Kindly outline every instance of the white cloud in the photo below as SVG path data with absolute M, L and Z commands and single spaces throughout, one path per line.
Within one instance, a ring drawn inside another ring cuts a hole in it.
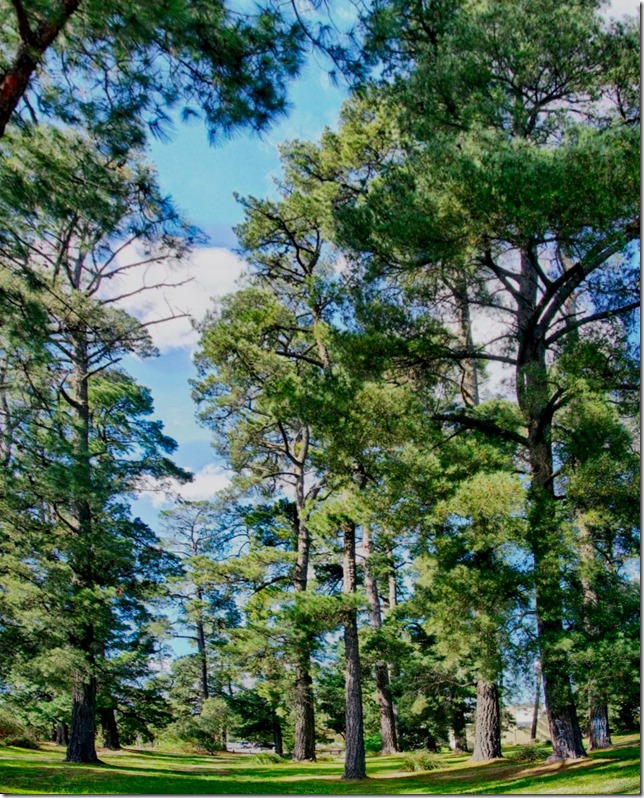
M 149 327 L 154 343 L 162 352 L 178 348 L 193 348 L 198 340 L 198 333 L 194 330 L 191 319 L 200 320 L 211 306 L 213 298 L 236 290 L 236 284 L 245 266 L 244 262 L 228 249 L 217 247 L 196 249 L 187 260 L 179 262 L 160 262 L 122 272 L 109 285 L 103 293 L 104 298 L 125 295 L 117 305 L 145 323 L 155 322 L 177 314 L 189 315 L 159 323 L 153 323 Z M 137 257 L 131 248 L 121 257 L 119 265 L 135 261 Z M 147 289 L 136 293 L 139 288 Z
M 171 480 L 162 482 L 148 481 L 139 495 L 143 497 L 148 497 L 153 506 L 158 508 L 170 503 L 178 498 L 182 498 L 191 501 L 210 499 L 214 498 L 216 494 L 229 486 L 231 481 L 229 476 L 225 469 L 214 464 L 208 464 L 195 474 L 192 482 L 184 484 Z

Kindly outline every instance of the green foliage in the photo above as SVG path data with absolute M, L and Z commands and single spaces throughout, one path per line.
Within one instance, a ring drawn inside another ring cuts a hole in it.
M 520 746 L 516 746 L 507 754 L 509 760 L 519 763 L 532 763 L 542 761 L 546 759 L 550 752 L 536 743 L 533 743 Z
M 403 756 L 402 761 L 402 766 L 404 770 L 412 772 L 422 772 L 429 771 L 441 768 L 443 764 L 439 756 L 434 753 L 424 750 L 416 750 Z
M 249 759 L 252 763 L 262 765 L 270 765 L 283 764 L 286 760 L 282 757 L 270 752 L 262 752 L 262 753 L 251 755 Z

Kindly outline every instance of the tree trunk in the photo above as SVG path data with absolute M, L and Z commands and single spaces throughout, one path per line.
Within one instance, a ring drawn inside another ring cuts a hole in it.
M 535 674 L 536 678 L 535 696 L 534 701 L 533 715 L 531 727 L 530 738 L 531 742 L 535 742 L 537 737 L 537 732 L 539 713 L 541 685 L 541 673 L 540 666 L 537 665 Z
M 68 736 L 68 727 L 65 723 L 60 721 L 56 721 L 54 729 L 54 741 L 56 745 L 67 746 L 69 741 Z
M 47 50 L 53 43 L 69 19 L 76 11 L 80 5 L 81 0 L 62 0 L 56 6 L 55 11 L 34 30 L 30 29 L 29 22 L 24 14 L 20 14 L 18 27 L 21 41 L 17 54 L 12 63 L 4 73 L 0 82 L 0 136 L 3 136 L 11 116 L 27 89 L 31 77 L 42 61 Z
M 470 760 L 474 761 L 483 761 L 502 757 L 501 742 L 501 725 L 499 696 L 497 685 L 480 680 L 477 683 L 477 694 L 474 751 Z
M 197 645 L 200 664 L 200 691 L 202 699 L 202 704 L 209 698 L 208 677 L 208 667 L 205 636 L 204 623 L 200 618 L 196 623 L 197 641 Z M 202 591 L 197 588 L 197 597 L 200 605 L 203 599 Z
M 293 761 L 316 761 L 314 699 L 310 669 L 311 646 L 308 638 L 304 633 L 298 644 L 297 659 L 295 671 L 294 698 L 295 721 L 293 755 Z M 304 518 L 304 473 L 302 469 L 296 490 L 297 520 L 297 557 L 293 580 L 294 588 L 297 593 L 304 593 L 307 587 L 310 546 L 310 534 Z
M 65 761 L 73 763 L 94 763 L 99 762 L 96 752 L 95 745 L 96 691 L 96 679 L 90 676 L 89 680 L 77 680 L 74 684 L 72 691 L 72 712 L 70 736 Z
M 279 756 L 283 756 L 283 738 L 281 724 L 278 716 L 275 713 L 273 716 L 273 731 L 274 749 L 275 753 Z
M 345 656 L 346 730 L 346 745 L 345 762 L 343 780 L 358 780 L 366 778 L 366 771 L 361 683 L 361 672 L 357 620 L 357 610 L 349 609 L 345 612 L 344 629 Z M 344 548 L 343 565 L 344 573 L 343 586 L 345 595 L 354 595 L 356 587 L 355 524 L 349 522 L 344 525 Z
M 387 664 L 383 661 L 376 663 L 374 670 L 379 709 L 380 727 L 382 743 L 381 754 L 390 754 L 398 751 L 394 704 L 389 683 L 389 674 Z M 365 527 L 363 531 L 364 568 L 366 593 L 369 606 L 370 625 L 375 629 L 379 629 L 383 626 L 377 584 L 372 572 L 370 560 L 372 553 L 369 530 Z
M 114 708 L 100 708 L 99 713 L 100 721 L 102 732 L 103 747 L 112 750 L 121 750 L 118 728 L 116 720 Z
M 529 542 L 534 561 L 537 627 L 545 702 L 553 748 L 552 760 L 585 757 L 585 753 L 572 693 L 568 658 L 561 645 L 563 634 L 563 601 L 561 593 L 561 568 L 557 553 L 560 546 L 561 532 L 555 509 L 553 457 L 551 439 L 552 419 L 557 407 L 547 369 L 545 344 L 546 332 L 542 327 L 543 322 L 536 314 L 539 278 L 537 270 L 538 254 L 529 245 L 521 253 L 521 276 L 517 301 L 518 350 L 516 383 L 517 397 L 527 428 L 527 446 L 531 477 L 528 498 Z
M 608 718 L 608 713 L 606 701 L 601 697 L 591 691 L 589 698 L 589 749 L 592 750 L 604 749 L 612 747 Z
M 454 751 L 457 753 L 468 753 L 469 749 L 467 741 L 466 730 L 465 709 L 463 700 L 454 695 L 451 700 L 451 722 L 454 739 Z

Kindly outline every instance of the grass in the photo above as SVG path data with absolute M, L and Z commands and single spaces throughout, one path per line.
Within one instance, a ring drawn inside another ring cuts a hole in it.
M 242 755 L 220 754 L 214 756 L 160 752 L 138 749 L 127 749 L 120 752 L 101 751 L 99 755 L 105 764 L 98 766 L 63 764 L 64 748 L 44 743 L 39 751 L 31 751 L 10 747 L 0 748 L 0 793 L 19 794 L 295 794 L 522 794 L 640 794 L 639 735 L 616 737 L 616 746 L 611 750 L 594 752 L 586 759 L 548 765 L 542 763 L 518 764 L 505 759 L 484 763 L 470 763 L 467 755 L 440 754 L 440 768 L 426 773 L 410 773 L 403 770 L 404 755 L 367 758 L 368 781 L 342 782 L 342 760 L 313 763 L 286 763 L 261 765 Z

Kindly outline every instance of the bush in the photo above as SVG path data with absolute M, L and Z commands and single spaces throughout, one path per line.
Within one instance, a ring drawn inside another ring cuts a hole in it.
M 524 745 L 518 746 L 509 754 L 508 759 L 517 763 L 531 763 L 545 760 L 548 756 L 548 752 L 543 750 L 536 742 Z
M 281 764 L 286 761 L 284 758 L 273 752 L 261 752 L 263 753 L 256 754 L 249 757 L 249 761 L 255 764 L 267 765 L 274 764 Z
M 34 739 L 30 737 L 22 735 L 17 736 L 10 736 L 3 738 L 2 743 L 6 746 L 12 746 L 26 749 L 37 750 L 40 748 Z
M 22 748 L 37 749 L 38 747 L 35 739 L 26 726 L 10 717 L 8 713 L 4 711 L 0 713 L 0 745 L 21 747 Z
M 382 748 L 382 739 L 381 734 L 378 732 L 373 734 L 365 736 L 364 740 L 366 753 L 374 754 L 380 752 Z
M 5 739 L 9 737 L 13 737 L 25 734 L 26 731 L 23 725 L 11 718 L 6 712 L 0 712 L 0 743 L 4 743 Z
M 440 758 L 435 754 L 426 750 L 417 750 L 406 754 L 403 758 L 403 766 L 404 770 L 415 772 L 418 771 L 428 771 L 440 768 L 442 764 Z

